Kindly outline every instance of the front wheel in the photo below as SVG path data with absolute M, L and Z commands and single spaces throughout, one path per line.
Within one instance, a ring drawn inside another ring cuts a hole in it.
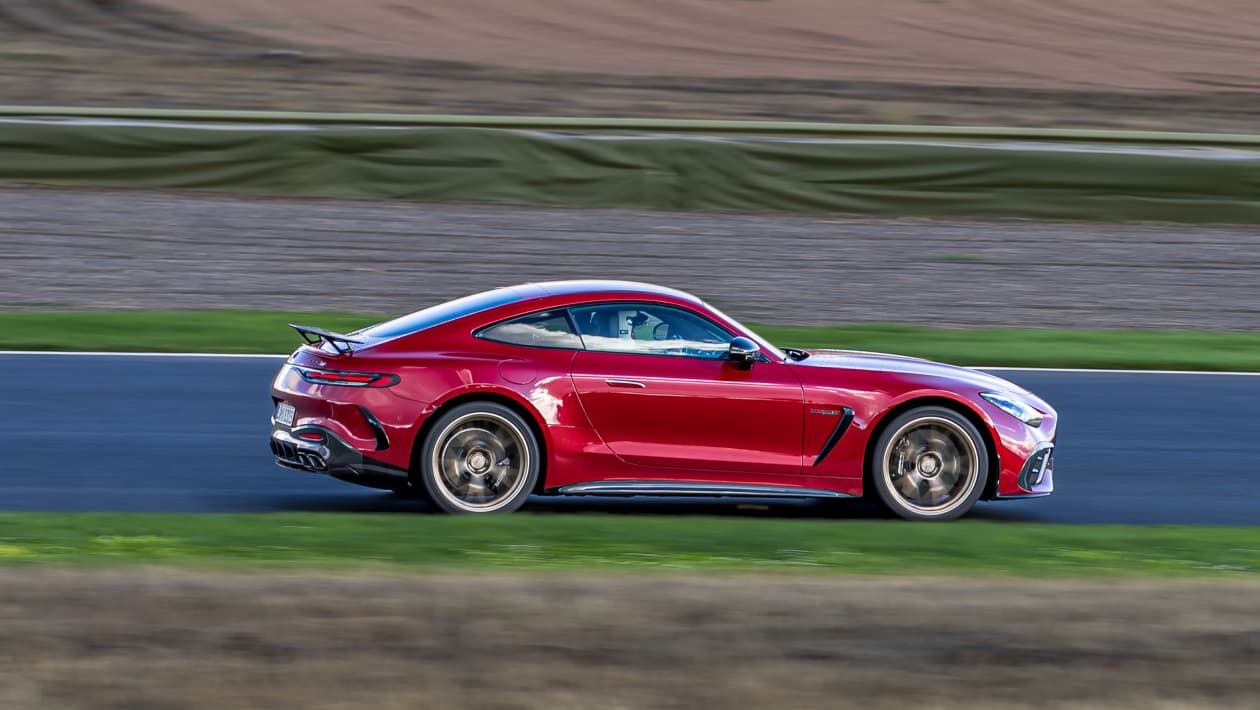
M 442 510 L 452 513 L 485 513 L 514 511 L 523 505 L 535 486 L 540 471 L 540 452 L 537 440 L 527 422 L 512 409 L 493 402 L 472 402 L 457 406 L 442 415 L 426 438 L 419 462 L 422 484 L 432 501 Z
M 913 520 L 948 520 L 958 518 L 970 511 L 983 492 L 989 473 L 989 457 L 983 438 L 973 424 L 960 414 L 948 408 L 927 406 L 905 412 L 889 423 L 878 440 L 869 464 L 872 483 L 884 505 L 901 517 Z

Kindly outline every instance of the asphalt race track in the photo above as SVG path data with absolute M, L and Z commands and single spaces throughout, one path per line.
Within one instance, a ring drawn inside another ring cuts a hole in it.
M 0 510 L 228 512 L 303 511 L 424 512 L 423 505 L 319 476 L 275 467 L 268 449 L 269 381 L 281 361 L 264 357 L 239 358 L 15 354 L 0 356 L 4 374 L 0 397 L 6 416 L 0 431 Z M 981 519 L 1068 523 L 1260 525 L 1260 478 L 1251 412 L 1260 395 L 1260 376 L 1091 372 L 1009 371 L 1003 375 L 1045 396 L 1062 415 L 1055 471 L 1058 492 L 1046 499 L 981 504 L 973 515 Z M 561 515 L 569 511 L 646 512 L 860 518 L 881 514 L 864 501 L 838 505 L 803 502 L 617 500 L 613 499 L 536 499 L 527 510 Z

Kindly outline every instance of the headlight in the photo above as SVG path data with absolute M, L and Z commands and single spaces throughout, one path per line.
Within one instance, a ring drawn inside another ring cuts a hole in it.
M 1043 417 L 1038 411 L 1021 401 L 1011 396 L 994 392 L 981 392 L 980 396 L 1003 411 L 1031 426 L 1036 427 L 1042 423 Z

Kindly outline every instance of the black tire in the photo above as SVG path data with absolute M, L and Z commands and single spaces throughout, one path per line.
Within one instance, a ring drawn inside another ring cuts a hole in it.
M 541 467 L 540 447 L 527 420 L 511 409 L 495 402 L 470 402 L 457 406 L 442 414 L 426 436 L 417 465 L 421 486 L 435 506 L 445 512 L 467 514 L 505 513 L 520 509 L 534 489 Z
M 982 435 L 967 418 L 952 409 L 936 406 L 925 406 L 910 410 L 898 416 L 884 427 L 867 464 L 870 482 L 882 503 L 894 514 L 909 520 L 953 520 L 971 511 L 983 492 L 989 476 L 989 454 Z

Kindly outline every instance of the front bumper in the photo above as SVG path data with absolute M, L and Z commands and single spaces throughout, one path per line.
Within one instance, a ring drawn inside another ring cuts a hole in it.
M 1039 425 L 1031 426 L 1003 411 L 982 398 L 977 398 L 989 423 L 996 448 L 997 480 L 990 483 L 993 487 L 985 500 L 1039 497 L 1049 495 L 1054 491 L 1054 455 L 1057 442 L 1058 414 L 1042 402 L 1037 407 L 1044 417 Z
M 1053 468 L 1055 443 L 1051 441 L 1039 444 L 1023 462 L 1014 480 L 1013 487 L 1009 482 L 1000 481 L 994 498 L 1000 499 L 1040 497 L 1050 495 L 1054 490 Z
M 296 427 L 292 430 L 281 427 L 273 429 L 269 444 L 279 466 L 296 470 L 324 474 L 349 482 L 374 488 L 393 489 L 405 486 L 409 480 L 407 470 L 367 457 L 327 428 L 313 425 Z
M 1051 443 L 1038 449 L 1025 463 L 1018 477 L 1017 482 L 1020 488 L 1034 492 L 1045 490 L 1046 492 L 1053 491 L 1053 459 L 1054 447 Z

